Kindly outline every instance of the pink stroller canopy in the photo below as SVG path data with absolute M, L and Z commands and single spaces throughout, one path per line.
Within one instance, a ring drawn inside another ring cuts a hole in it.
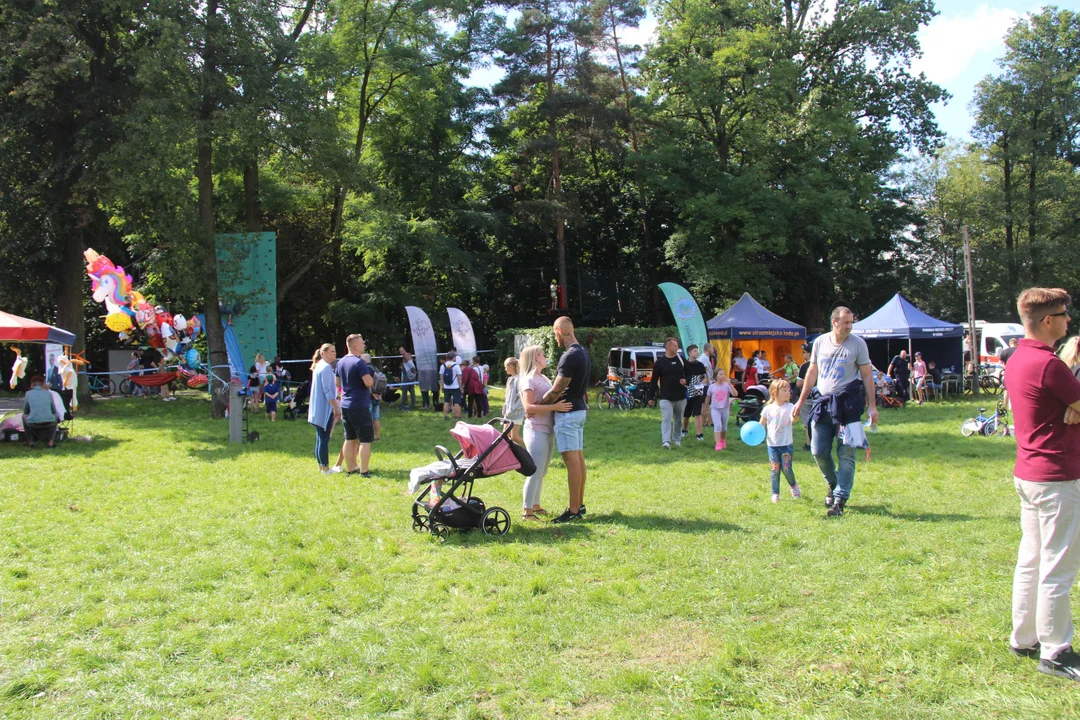
M 449 432 L 459 443 L 466 458 L 476 458 L 494 443 L 500 440 L 501 432 L 491 425 L 472 425 L 459 421 Z M 520 464 L 514 455 L 507 440 L 499 443 L 487 456 L 481 464 L 484 475 L 490 476 L 499 474 L 520 468 Z

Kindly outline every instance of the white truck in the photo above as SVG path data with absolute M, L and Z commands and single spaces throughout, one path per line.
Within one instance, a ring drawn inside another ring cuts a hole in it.
M 976 320 L 975 327 L 978 338 L 978 362 L 991 365 L 995 373 L 1000 375 L 1003 365 L 999 358 L 1000 353 L 1009 346 L 1009 341 L 1014 338 L 1018 339 L 1024 337 L 1024 330 L 1022 325 L 1013 323 L 994 323 Z M 965 336 L 965 352 L 968 347 Z

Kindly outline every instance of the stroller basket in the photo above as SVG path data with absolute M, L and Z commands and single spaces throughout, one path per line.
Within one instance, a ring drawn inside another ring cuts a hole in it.
M 437 461 L 426 466 L 413 469 L 410 474 L 410 492 L 419 492 L 412 504 L 412 528 L 418 532 L 429 531 L 442 542 L 448 537 L 450 528 L 463 529 L 479 528 L 487 535 L 505 535 L 510 527 L 509 512 L 499 507 L 487 507 L 481 498 L 473 495 L 473 485 L 476 478 L 489 477 L 513 470 L 528 476 L 535 473 L 535 464 L 526 449 L 509 439 L 514 423 L 506 418 L 496 418 L 483 425 L 470 425 L 460 421 L 450 431 L 463 450 L 454 455 L 442 446 L 435 446 Z

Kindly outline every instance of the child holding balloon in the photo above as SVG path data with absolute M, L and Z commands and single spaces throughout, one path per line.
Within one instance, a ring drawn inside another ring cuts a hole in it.
M 761 423 L 765 426 L 770 466 L 770 474 L 772 493 L 771 499 L 773 503 L 779 502 L 779 479 L 782 471 L 790 487 L 792 498 L 801 498 L 801 492 L 796 482 L 792 466 L 793 450 L 793 405 L 790 401 L 791 397 L 790 383 L 782 379 L 772 381 L 769 388 L 770 398 L 761 413 Z
M 708 387 L 707 396 L 710 401 L 710 412 L 713 423 L 714 432 L 715 450 L 720 451 L 726 449 L 726 438 L 731 398 L 738 395 L 723 368 L 717 368 L 714 374 L 714 382 Z

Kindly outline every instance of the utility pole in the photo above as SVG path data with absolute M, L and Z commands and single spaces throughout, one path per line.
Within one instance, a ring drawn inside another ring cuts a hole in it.
M 970 241 L 967 224 L 961 228 L 963 238 L 964 248 L 968 322 L 969 323 L 970 353 L 973 368 L 972 389 L 973 394 L 979 394 L 979 363 L 976 355 L 979 344 L 975 326 L 975 310 Z

